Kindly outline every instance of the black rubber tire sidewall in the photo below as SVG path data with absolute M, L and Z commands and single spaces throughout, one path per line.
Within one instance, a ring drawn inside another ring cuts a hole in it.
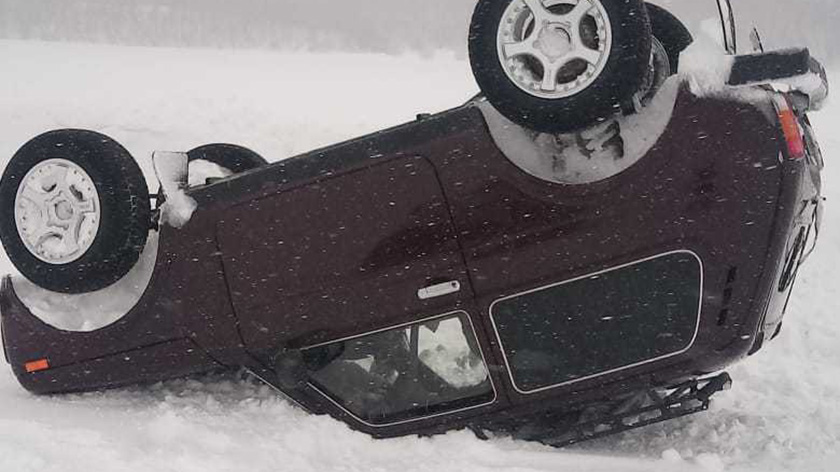
M 49 290 L 65 293 L 84 293 L 98 290 L 113 284 L 129 272 L 144 249 L 150 227 L 150 203 L 147 185 L 141 170 L 128 151 L 115 141 L 101 134 L 89 131 L 68 129 L 49 132 L 32 139 L 17 152 L 9 163 L 0 182 L 0 237 L 10 260 L 25 277 L 37 285 Z M 37 163 L 54 158 L 66 159 L 82 167 L 92 179 L 98 193 L 101 212 L 99 229 L 92 245 L 80 259 L 66 264 L 58 265 L 49 264 L 32 255 L 20 238 L 15 221 L 15 201 L 20 181 Z
M 687 47 L 693 43 L 694 39 L 687 27 L 675 16 L 665 9 L 654 4 L 647 4 L 647 9 L 651 25 L 652 33 L 662 44 L 668 53 L 671 68 L 674 73 L 678 72 L 680 55 Z
M 648 68 L 651 46 L 651 28 L 645 5 L 642 0 L 600 0 L 612 26 L 613 45 L 606 66 L 599 76 L 589 87 L 573 96 L 559 99 L 545 99 L 533 96 L 520 89 L 507 76 L 498 57 L 497 44 L 498 26 L 506 9 L 513 0 L 480 0 L 474 12 L 470 30 L 469 45 L 470 58 L 474 75 L 483 93 L 494 107 L 509 119 L 522 126 L 538 131 L 553 133 L 571 131 L 584 128 L 616 113 L 622 103 L 628 102 L 637 91 Z
M 201 146 L 188 152 L 188 158 L 190 162 L 201 160 L 211 162 L 235 174 L 262 167 L 268 164 L 266 160 L 256 152 L 241 146 L 231 144 L 218 143 Z

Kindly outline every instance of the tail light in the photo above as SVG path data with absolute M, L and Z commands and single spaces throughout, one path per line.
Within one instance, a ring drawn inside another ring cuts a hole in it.
M 773 99 L 787 146 L 788 156 L 791 160 L 800 160 L 806 158 L 806 148 L 801 127 L 794 111 L 784 96 L 776 94 Z

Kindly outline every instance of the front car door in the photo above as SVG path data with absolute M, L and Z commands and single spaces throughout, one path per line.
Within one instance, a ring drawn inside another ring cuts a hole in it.
M 308 390 L 322 397 L 321 408 L 310 408 L 339 416 L 371 434 L 407 427 L 408 423 L 470 410 L 495 403 L 496 395 L 479 341 L 480 333 L 471 321 L 473 294 L 449 212 L 434 169 L 428 160 L 418 155 L 381 156 L 368 167 L 306 183 L 231 209 L 222 218 L 218 230 L 225 271 L 243 339 L 250 351 L 267 365 L 278 350 L 289 347 L 300 353 L 306 370 Z
M 440 313 L 457 309 L 461 300 L 470 300 L 470 287 L 449 214 L 431 165 L 421 156 L 382 158 L 376 165 L 307 183 L 231 208 L 221 219 L 218 230 L 225 271 L 245 342 L 252 352 L 259 353 L 289 343 L 315 343 L 411 321 L 420 313 Z M 418 290 L 447 283 L 454 287 L 442 295 L 420 298 Z

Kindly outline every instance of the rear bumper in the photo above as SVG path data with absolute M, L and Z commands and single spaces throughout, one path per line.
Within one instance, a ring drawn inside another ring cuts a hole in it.
M 93 332 L 75 332 L 61 331 L 46 324 L 32 314 L 16 294 L 11 277 L 5 277 L 0 285 L 0 322 L 5 356 L 20 384 L 28 391 L 39 394 L 63 393 L 110 389 L 134 384 L 155 382 L 211 370 L 220 366 L 190 339 L 182 337 L 138 336 L 138 325 L 132 322 L 132 314 L 126 317 L 127 321 Z M 27 364 L 37 361 L 48 367 L 30 373 Z M 138 309 L 148 315 L 142 302 Z M 178 330 L 169 330 L 168 335 L 178 334 Z

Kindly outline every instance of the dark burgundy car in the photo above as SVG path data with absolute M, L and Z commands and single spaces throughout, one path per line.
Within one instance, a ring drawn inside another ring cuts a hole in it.
M 5 356 L 24 388 L 38 394 L 92 391 L 165 380 L 225 368 L 245 368 L 310 412 L 333 416 L 377 438 L 472 427 L 477 433 L 499 432 L 559 445 L 707 409 L 710 396 L 732 384 L 722 369 L 755 351 L 779 332 L 787 299 L 819 224 L 821 155 L 806 117 L 828 94 L 824 72 L 805 50 L 720 57 L 731 64 L 728 82 L 702 94 L 679 68 L 680 53 L 693 41 L 690 32 L 667 10 L 635 0 L 481 0 L 473 19 L 470 41 L 473 69 L 485 95 L 438 115 L 419 115 L 415 122 L 269 165 L 250 150 L 228 145 L 211 145 L 186 153 L 160 153 L 155 158 L 162 191 L 150 197 L 142 173 L 124 148 L 101 134 L 78 130 L 57 130 L 32 139 L 12 159 L 0 185 L 0 232 L 6 252 L 26 279 L 3 279 L 0 306 Z M 110 322 L 72 330 L 38 313 L 38 300 L 57 295 L 92 300 L 68 310 L 94 309 L 127 297 L 129 305 Z M 216 163 L 226 174 L 188 185 L 188 161 Z M 780 92 L 768 82 L 811 75 L 819 86 Z M 719 1 L 728 53 L 736 52 L 730 2 Z

